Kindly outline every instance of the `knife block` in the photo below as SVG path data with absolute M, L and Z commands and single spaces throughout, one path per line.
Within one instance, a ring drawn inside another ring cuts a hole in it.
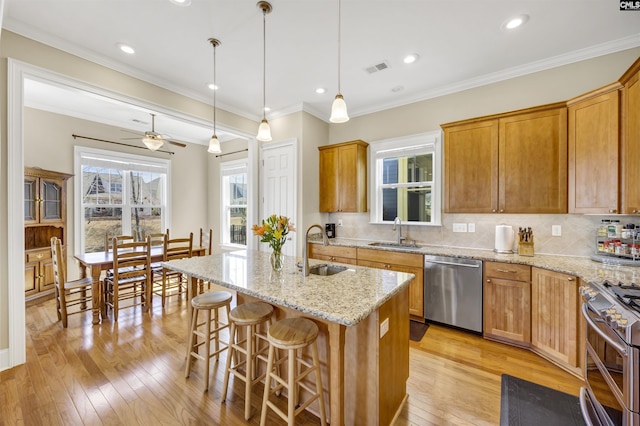
M 518 255 L 524 256 L 528 256 L 533 257 L 534 255 L 534 243 L 532 242 L 522 242 L 522 241 L 518 243 Z

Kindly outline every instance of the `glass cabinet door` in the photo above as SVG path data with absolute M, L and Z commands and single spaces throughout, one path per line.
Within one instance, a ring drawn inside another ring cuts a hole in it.
M 37 183 L 38 179 L 30 176 L 25 176 L 24 183 L 24 220 L 26 223 L 38 221 L 37 212 L 37 195 L 38 191 Z
M 61 182 L 54 180 L 49 180 L 41 179 L 41 200 L 42 204 L 41 209 L 41 222 L 48 221 L 58 221 L 62 220 L 62 186 Z

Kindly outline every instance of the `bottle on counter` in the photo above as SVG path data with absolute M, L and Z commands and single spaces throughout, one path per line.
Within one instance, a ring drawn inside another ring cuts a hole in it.
M 608 235 L 608 228 L 610 223 L 610 219 L 602 219 L 600 224 L 598 228 L 597 235 L 599 237 L 607 237 Z
M 608 232 L 607 236 L 610 238 L 619 238 L 621 237 L 621 233 L 623 226 L 621 225 L 619 220 L 611 220 L 609 225 L 608 226 Z

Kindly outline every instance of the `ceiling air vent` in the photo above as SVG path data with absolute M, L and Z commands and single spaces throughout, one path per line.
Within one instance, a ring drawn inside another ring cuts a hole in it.
M 390 68 L 390 63 L 386 60 L 372 66 L 370 66 L 366 68 L 365 69 L 368 74 L 372 74 L 377 72 L 382 71 L 388 68 Z

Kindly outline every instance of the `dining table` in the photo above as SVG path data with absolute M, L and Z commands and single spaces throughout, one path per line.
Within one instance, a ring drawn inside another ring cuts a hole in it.
M 81 278 L 85 278 L 89 275 L 92 279 L 92 324 L 99 324 L 102 319 L 106 317 L 106 306 L 104 303 L 100 282 L 100 276 L 103 271 L 113 268 L 113 250 L 96 252 L 75 254 L 74 257 L 78 263 Z M 150 263 L 156 263 L 164 260 L 164 247 L 160 246 L 155 246 L 151 248 L 150 259 Z M 202 256 L 206 254 L 208 248 L 201 246 L 192 247 L 192 256 Z M 150 296 L 151 290 L 149 287 L 148 292 L 147 300 L 151 300 Z M 146 304 L 144 308 L 147 312 L 150 305 Z

